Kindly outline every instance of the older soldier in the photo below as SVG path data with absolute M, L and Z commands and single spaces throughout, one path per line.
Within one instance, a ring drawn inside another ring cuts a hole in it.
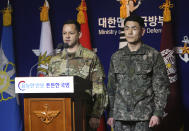
M 62 31 L 63 39 L 64 43 L 68 43 L 68 48 L 63 50 L 61 53 L 51 58 L 49 65 L 48 74 L 50 76 L 58 76 L 71 75 L 78 76 L 82 78 L 87 80 L 92 81 L 92 91 L 91 95 L 93 99 L 93 105 L 91 113 L 89 114 L 90 118 L 88 122 L 91 128 L 96 129 L 99 125 L 100 121 L 99 118 L 100 118 L 107 103 L 107 99 L 106 90 L 104 83 L 104 77 L 105 77 L 103 69 L 98 58 L 96 54 L 89 50 L 83 47 L 82 46 L 79 42 L 79 38 L 81 37 L 80 26 L 77 22 L 72 20 L 69 20 L 64 23 Z M 87 131 L 91 130 L 92 129 L 87 129 Z
M 169 82 L 166 72 L 166 68 L 163 59 L 161 55 L 158 51 L 151 47 L 142 43 L 141 38 L 144 34 L 145 31 L 144 26 L 144 21 L 140 16 L 132 15 L 125 19 L 124 24 L 125 25 L 124 29 L 125 35 L 128 45 L 121 49 L 120 49 L 112 55 L 108 77 L 108 91 L 110 103 L 110 107 L 109 118 L 107 122 L 110 126 L 115 126 L 115 131 L 151 131 L 153 127 L 159 124 L 164 112 L 164 108 L 166 104 L 167 100 L 167 96 L 169 92 L 168 88 Z

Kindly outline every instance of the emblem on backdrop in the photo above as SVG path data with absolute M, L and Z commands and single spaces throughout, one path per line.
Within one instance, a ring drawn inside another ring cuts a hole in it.
M 189 39 L 188 36 L 184 36 L 182 41 L 184 44 L 184 46 L 182 47 L 176 47 L 175 50 L 176 48 L 176 53 L 179 55 L 180 59 L 186 63 L 189 61 L 189 45 L 188 47 L 189 43 Z

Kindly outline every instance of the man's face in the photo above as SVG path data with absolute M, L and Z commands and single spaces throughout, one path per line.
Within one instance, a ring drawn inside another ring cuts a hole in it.
M 125 26 L 124 30 L 126 39 L 129 44 L 135 44 L 135 45 L 139 43 L 140 41 L 141 43 L 141 38 L 144 34 L 145 30 L 144 28 L 140 27 L 139 23 L 134 21 L 127 21 L 125 25 Z
M 73 48 L 76 44 L 78 44 L 80 36 L 80 31 L 79 33 L 76 29 L 76 26 L 73 24 L 65 24 L 63 27 L 62 34 L 63 38 L 63 42 L 68 44 L 69 48 Z

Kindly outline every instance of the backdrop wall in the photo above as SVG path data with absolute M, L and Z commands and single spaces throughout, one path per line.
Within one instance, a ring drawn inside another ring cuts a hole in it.
M 38 57 L 31 51 L 34 49 L 39 49 L 40 35 L 41 31 L 40 12 L 40 8 L 43 4 L 44 0 L 15 0 L 10 2 L 13 7 L 13 29 L 15 53 L 17 76 L 29 76 L 29 72 L 32 66 L 37 63 Z M 111 54 L 118 50 L 119 45 L 119 41 L 120 27 L 122 23 L 120 21 L 119 14 L 120 3 L 115 0 L 86 0 L 87 5 L 88 9 L 87 11 L 88 15 L 91 38 L 93 48 L 97 48 L 97 53 L 104 67 L 106 75 L 107 76 Z M 160 47 L 161 31 L 163 21 L 162 16 L 163 11 L 158 7 L 163 4 L 164 0 L 142 0 L 140 6 L 134 12 L 138 14 L 145 18 L 146 33 L 143 39 L 144 43 L 145 43 L 159 50 Z M 49 0 L 50 8 L 49 13 L 52 31 L 53 38 L 54 48 L 56 48 L 57 44 L 62 42 L 62 25 L 65 20 L 72 19 L 76 19 L 77 11 L 76 9 L 79 5 L 81 1 L 79 0 Z M 177 0 L 173 1 L 174 7 L 172 10 L 175 35 L 176 43 L 176 47 L 183 47 L 185 42 L 189 45 L 188 38 L 189 40 L 189 27 L 188 25 L 189 21 L 188 14 L 189 10 L 188 5 L 189 5 L 189 1 L 183 0 Z M 185 111 L 185 122 L 189 121 L 189 84 L 188 86 L 189 62 L 186 61 L 189 60 L 188 54 L 185 55 L 186 59 L 185 60 L 180 59 L 185 56 L 177 54 L 178 62 L 178 69 L 179 73 L 180 87 L 182 95 L 182 100 Z M 7 4 L 7 0 L 0 0 L 0 10 L 4 9 Z M 2 32 L 2 14 L 0 14 L 0 39 Z M 35 67 L 32 71 L 32 75 L 35 76 L 36 75 L 36 71 Z M 185 129 L 188 130 L 188 125 L 185 125 Z M 138 1 L 135 2 L 136 6 Z

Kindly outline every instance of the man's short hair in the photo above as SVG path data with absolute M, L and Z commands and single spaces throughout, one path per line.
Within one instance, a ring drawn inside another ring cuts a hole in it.
M 144 28 L 145 27 L 144 23 L 144 19 L 141 17 L 137 15 L 130 15 L 132 16 L 128 16 L 124 21 L 124 27 L 127 21 L 133 21 L 139 23 L 140 27 Z
M 80 25 L 77 21 L 73 20 L 68 20 L 64 22 L 63 26 L 67 24 L 74 24 L 76 28 L 77 31 L 80 32 Z

